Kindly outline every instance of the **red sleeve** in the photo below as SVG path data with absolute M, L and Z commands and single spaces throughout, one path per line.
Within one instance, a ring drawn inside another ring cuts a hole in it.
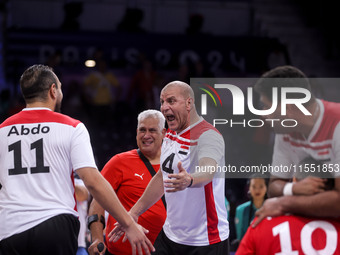
M 109 182 L 115 191 L 118 189 L 123 179 L 123 171 L 120 169 L 122 169 L 120 165 L 119 155 L 115 155 L 117 156 L 112 157 L 105 165 L 101 172 L 101 173 L 105 179 Z

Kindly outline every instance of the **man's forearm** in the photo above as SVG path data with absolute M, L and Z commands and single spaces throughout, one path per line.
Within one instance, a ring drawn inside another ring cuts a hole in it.
M 89 193 L 86 187 L 81 185 L 77 185 L 76 183 L 75 188 L 75 192 L 77 202 L 78 201 L 83 201 L 88 200 L 89 196 Z
M 93 222 L 90 226 L 90 228 L 92 240 L 96 240 L 103 241 L 103 235 L 104 225 L 98 220 L 97 222 Z M 95 199 L 93 199 L 89 209 L 89 216 L 97 214 L 98 215 L 99 220 L 101 216 L 105 217 L 105 211 L 98 203 Z
M 332 191 L 327 191 L 310 196 L 284 196 L 279 198 L 279 202 L 282 207 L 282 210 L 286 213 L 298 214 L 306 216 L 319 217 L 340 217 L 340 193 L 335 190 L 330 190 Z
M 268 193 L 267 191 L 268 197 L 279 197 L 283 195 L 283 189 L 285 185 L 286 185 L 288 180 L 279 179 L 275 178 L 271 178 L 268 187 Z
M 206 157 L 199 159 L 199 170 L 192 174 L 191 175 L 193 178 L 193 182 L 191 186 L 192 187 L 202 187 L 211 182 L 214 177 L 217 168 L 217 164 L 215 160 L 207 157 Z
M 154 204 L 163 196 L 164 192 L 163 179 L 162 175 L 161 170 L 159 170 L 149 183 L 143 194 L 133 207 L 132 207 L 130 211 L 132 215 L 140 216 L 142 214 L 147 210 Z
M 120 202 L 116 194 L 111 186 L 106 180 L 95 168 L 91 170 L 87 170 L 82 171 L 77 170 L 77 172 L 84 182 L 86 186 L 94 198 L 102 207 L 104 209 L 110 213 L 123 227 L 129 227 L 133 223 L 133 219 L 131 217 L 127 212 Z
M 214 177 L 214 173 L 195 173 L 191 174 L 191 175 L 193 179 L 193 182 L 191 186 L 189 187 L 202 187 L 211 182 Z

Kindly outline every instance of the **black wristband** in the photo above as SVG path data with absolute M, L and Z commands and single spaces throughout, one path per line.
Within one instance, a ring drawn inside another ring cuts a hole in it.
M 87 224 L 89 231 L 90 229 L 90 227 L 93 222 L 98 222 L 98 216 L 99 215 L 95 214 L 88 217 L 88 226 Z M 105 219 L 103 215 L 100 216 L 100 221 L 103 225 L 103 228 L 105 228 Z
M 193 178 L 190 174 L 191 179 L 190 184 L 186 187 L 188 188 L 192 186 L 193 182 Z

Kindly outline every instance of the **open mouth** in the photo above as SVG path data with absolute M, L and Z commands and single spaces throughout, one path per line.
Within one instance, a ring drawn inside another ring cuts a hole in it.
M 166 118 L 168 122 L 170 122 L 174 120 L 175 120 L 175 116 L 173 115 L 167 115 Z

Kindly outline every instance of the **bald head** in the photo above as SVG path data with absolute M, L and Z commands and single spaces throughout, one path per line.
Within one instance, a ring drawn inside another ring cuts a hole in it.
M 183 97 L 185 99 L 190 98 L 194 99 L 194 93 L 192 89 L 187 83 L 180 81 L 173 81 L 169 83 L 162 89 L 161 93 L 165 92 L 168 89 L 174 87 L 178 87 L 180 89 L 180 93 Z
M 161 111 L 167 120 L 168 126 L 170 129 L 176 132 L 181 132 L 190 125 L 198 121 L 199 117 L 196 111 L 194 100 L 194 93 L 191 87 L 186 83 L 179 81 L 174 81 L 167 84 L 162 90 L 160 95 Z

